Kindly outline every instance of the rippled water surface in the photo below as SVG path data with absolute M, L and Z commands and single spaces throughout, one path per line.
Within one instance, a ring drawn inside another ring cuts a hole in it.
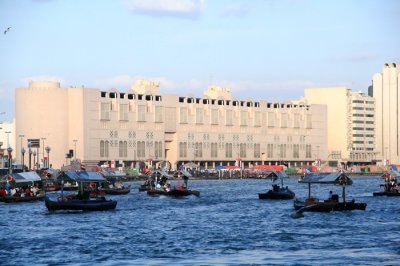
M 289 216 L 293 211 L 292 201 L 270 201 L 258 199 L 258 194 L 270 188 L 270 180 L 190 180 L 191 189 L 201 190 L 201 197 L 192 196 L 180 199 L 165 197 L 151 197 L 137 189 L 142 182 L 132 182 L 133 189 L 129 195 L 108 196 L 119 201 L 115 211 L 97 212 L 48 212 L 43 202 L 16 204 L 0 203 L 0 265 L 264 265 L 273 264 L 296 265 L 400 265 L 400 197 L 373 197 L 371 192 L 380 190 L 379 185 L 381 181 L 378 177 L 354 177 L 354 184 L 346 190 L 349 197 L 368 204 L 366 211 L 322 213 L 306 213 L 304 218 L 294 219 Z M 342 188 L 316 184 L 313 188 L 313 195 L 326 198 L 330 190 L 340 194 Z M 300 197 L 307 197 L 307 185 L 297 183 L 294 177 L 285 182 Z M 49 197 L 57 197 L 57 193 L 49 193 Z

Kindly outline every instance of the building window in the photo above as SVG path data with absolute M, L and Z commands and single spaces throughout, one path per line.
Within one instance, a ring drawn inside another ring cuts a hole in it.
M 275 125 L 275 117 L 273 112 L 268 112 L 268 127 L 274 127 Z
M 137 144 L 137 156 L 140 158 L 144 158 L 145 156 L 145 141 L 138 141 Z
M 305 154 L 306 158 L 311 158 L 311 144 L 306 144 L 306 156 Z
M 260 158 L 260 144 L 254 144 L 254 158 Z
M 185 107 L 181 107 L 180 110 L 180 123 L 185 124 L 189 123 L 188 122 L 188 109 Z
M 146 120 L 146 106 L 144 105 L 138 105 L 137 108 L 137 121 L 140 122 L 145 122 Z
M 299 144 L 294 144 L 293 147 L 293 158 L 299 158 Z
M 196 124 L 203 124 L 203 109 L 201 108 L 196 108 Z
M 119 156 L 120 158 L 127 157 L 127 141 L 119 141 Z
M 161 141 L 157 142 L 156 140 L 155 145 L 155 155 L 156 159 L 158 158 L 162 158 L 163 156 L 162 147 L 162 143 Z
M 231 110 L 226 110 L 226 125 L 228 126 L 232 126 L 233 124 L 233 111 Z
M 225 154 L 226 158 L 232 158 L 232 143 L 226 143 L 225 146 Z
M 129 105 L 127 104 L 120 104 L 119 107 L 119 120 L 124 121 L 128 121 L 128 117 Z
M 211 158 L 217 158 L 218 156 L 218 149 L 217 145 L 218 147 L 217 143 L 211 143 Z
M 213 125 L 217 125 L 219 124 L 218 109 L 212 109 L 211 112 L 211 124 Z
M 187 157 L 187 142 L 180 142 L 179 145 L 179 157 L 183 158 Z
M 273 144 L 267 144 L 267 157 L 269 158 L 273 158 L 274 149 Z
M 155 109 L 155 121 L 156 123 L 160 123 L 163 122 L 163 107 L 161 106 L 156 106 Z
M 260 127 L 261 125 L 261 113 L 259 112 L 255 112 L 254 117 L 254 126 L 256 127 Z
M 247 126 L 247 115 L 248 117 L 247 111 L 241 111 L 240 114 L 240 125 L 243 126 Z
M 294 128 L 300 128 L 300 114 L 294 114 Z
M 246 146 L 247 146 L 246 143 L 241 143 L 240 146 L 240 154 L 239 154 L 241 158 L 246 158 L 246 151 L 247 153 Z
M 287 126 L 288 122 L 288 114 L 286 113 L 282 113 L 281 116 L 281 128 L 287 128 L 288 124 Z
M 100 119 L 103 120 L 110 120 L 111 103 L 101 103 L 101 107 L 99 108 L 101 108 Z

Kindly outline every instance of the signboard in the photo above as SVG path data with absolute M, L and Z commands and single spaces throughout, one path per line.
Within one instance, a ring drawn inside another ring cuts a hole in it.
M 31 148 L 40 148 L 40 139 L 29 139 L 27 140 L 28 142 L 28 146 L 29 148 L 29 143 L 31 144 Z

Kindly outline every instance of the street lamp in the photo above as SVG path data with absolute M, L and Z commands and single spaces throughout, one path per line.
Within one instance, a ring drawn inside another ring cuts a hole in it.
M 74 144 L 74 159 L 76 159 L 76 143 L 79 141 L 75 139 L 73 140 Z
M 24 136 L 25 138 L 25 136 L 21 134 L 20 136 L 19 134 L 19 136 L 21 140 L 21 147 L 20 145 L 21 151 L 21 163 L 23 159 L 22 158 L 23 154 L 22 156 L 22 140 Z
M 28 147 L 29 161 L 29 172 L 31 169 L 31 157 L 32 155 L 31 142 L 28 143 Z
M 36 151 L 32 151 L 34 152 L 32 153 L 34 158 L 33 163 L 34 167 L 36 167 Z
M 43 142 L 42 150 L 43 160 L 43 166 L 45 169 L 45 159 L 44 161 L 45 153 L 45 149 L 44 140 L 45 142 L 46 138 L 41 138 L 41 139 Z M 39 153 L 38 155 L 38 163 L 39 161 Z
M 10 146 L 7 148 L 8 156 L 8 161 L 9 159 L 8 165 L 9 163 L 8 167 L 9 165 L 9 174 L 12 174 L 12 154 L 11 154 L 13 150 Z
M 48 169 L 50 164 L 49 163 L 49 154 L 51 149 L 48 145 L 45 149 L 47 153 L 47 167 Z
M 10 147 L 9 142 L 9 134 L 13 132 L 10 131 L 6 131 L 5 133 L 7 134 L 7 147 Z
M 24 148 L 22 146 L 21 150 L 21 154 L 22 158 L 21 162 L 22 162 L 23 171 L 25 171 L 24 160 L 24 156 L 25 152 L 26 152 Z

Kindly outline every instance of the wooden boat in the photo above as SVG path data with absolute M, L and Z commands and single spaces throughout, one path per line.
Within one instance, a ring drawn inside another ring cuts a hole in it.
M 3 196 L 0 196 L 0 202 L 11 203 L 29 202 L 34 201 L 43 200 L 44 196 L 44 191 L 39 188 L 43 185 L 41 178 L 35 171 L 30 171 L 28 172 L 23 172 L 8 174 L 1 178 L 0 183 L 7 183 L 3 186 L 6 187 Z M 12 189 L 20 190 L 12 195 Z M 5 194 L 8 186 L 8 195 Z M 28 188 L 29 192 L 23 191 Z
M 308 183 L 308 198 L 304 200 L 294 199 L 294 207 L 296 211 L 291 217 L 296 218 L 303 217 L 303 213 L 307 211 L 312 212 L 321 212 L 342 211 L 361 210 L 365 210 L 367 205 L 366 203 L 356 203 L 354 199 L 351 201 L 346 201 L 346 194 L 345 189 L 347 185 L 352 185 L 353 181 L 345 174 L 341 172 L 336 173 L 328 173 L 310 174 L 305 176 L 299 183 Z M 316 198 L 311 196 L 311 184 L 330 184 L 342 186 L 342 202 L 339 201 L 339 196 L 336 194 L 332 194 L 330 198 L 326 200 L 320 200 Z
M 379 192 L 373 192 L 373 196 L 400 196 L 400 185 L 397 180 L 400 174 L 396 171 L 391 171 L 386 172 L 381 176 L 384 180 L 384 184 L 379 185 L 384 188 L 384 190 Z
M 105 178 L 101 174 L 97 172 L 92 172 L 81 171 L 77 172 L 64 172 L 61 176 L 63 179 L 63 176 L 67 176 L 78 183 L 79 187 L 77 196 L 69 197 L 65 197 L 63 194 L 63 186 L 61 192 L 61 197 L 58 197 L 57 200 L 52 200 L 48 197 L 45 198 L 45 204 L 49 211 L 64 210 L 71 210 L 94 211 L 101 211 L 115 209 L 118 201 L 112 200 L 108 200 L 103 197 L 90 198 L 90 193 L 93 188 L 91 186 L 92 184 L 97 183 L 107 182 Z
M 259 193 L 259 199 L 270 199 L 283 200 L 292 199 L 295 197 L 295 193 L 288 188 L 288 186 L 284 187 L 283 182 L 283 178 L 288 178 L 288 175 L 285 173 L 280 171 L 276 172 L 277 171 L 272 171 L 269 175 L 274 181 L 278 179 L 279 177 L 281 180 L 281 186 L 274 184 L 272 185 L 272 189 L 264 193 Z
M 43 200 L 45 196 L 44 194 L 40 194 L 36 196 L 23 196 L 25 197 L 17 196 L 8 196 L 0 197 L 0 202 L 11 203 L 27 202 L 38 201 Z
M 139 188 L 139 192 L 142 192 L 147 191 L 151 189 L 150 185 L 149 185 L 145 183 L 146 184 L 142 184 Z
M 259 193 L 259 199 L 272 199 L 283 200 L 292 199 L 295 197 L 295 193 L 292 191 L 287 187 L 282 187 L 278 185 L 275 184 L 271 187 L 273 188 L 265 193 Z
M 46 196 L 45 200 L 45 204 L 49 211 L 66 210 L 71 210 L 94 211 L 103 211 L 108 210 L 115 209 L 116 205 L 117 205 L 117 201 L 113 200 L 108 200 L 103 197 L 98 197 L 94 199 L 68 199 L 67 197 L 59 198 L 56 201 L 52 200 Z
M 147 191 L 148 196 L 149 195 L 158 196 L 162 195 L 176 197 L 180 197 L 187 196 L 191 195 L 200 196 L 200 192 L 199 191 L 186 189 L 180 188 L 182 189 L 172 189 L 168 191 L 159 189 L 152 189 Z
M 130 184 L 128 187 L 116 188 L 117 187 L 109 188 L 100 188 L 99 190 L 100 192 L 104 192 L 105 194 L 116 195 L 121 195 L 130 193 L 131 188 Z

